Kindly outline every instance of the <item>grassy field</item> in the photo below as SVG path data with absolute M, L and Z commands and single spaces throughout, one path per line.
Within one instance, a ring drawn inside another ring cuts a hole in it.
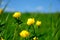
M 35 37 L 33 36 L 37 36 L 38 38 L 38 40 L 60 40 L 60 14 L 59 13 L 51 14 L 44 14 L 40 13 L 42 14 L 38 13 L 22 13 L 21 17 L 19 18 L 23 23 L 19 25 L 19 26 L 17 29 L 15 36 L 14 38 L 14 33 L 16 28 L 18 25 L 17 25 L 15 21 L 17 21 L 12 17 L 13 13 L 7 13 L 9 12 L 5 13 L 1 15 L 0 16 L 0 37 L 2 37 L 6 40 L 31 40 Z M 30 18 L 35 18 L 35 21 L 40 20 L 42 23 L 39 28 L 35 28 L 37 27 L 34 23 L 36 35 L 34 35 L 32 27 L 29 31 L 30 33 L 30 36 L 26 38 L 22 38 L 19 34 L 22 30 L 28 30 L 28 26 L 29 27 L 26 23 L 27 23 L 27 19 Z M 2 25 L 3 24 L 5 25 Z

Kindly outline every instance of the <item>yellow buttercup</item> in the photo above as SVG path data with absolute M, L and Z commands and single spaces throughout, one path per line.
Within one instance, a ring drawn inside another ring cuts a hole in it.
M 28 37 L 30 35 L 28 31 L 26 30 L 24 30 L 20 32 L 20 36 L 26 38 L 24 37 Z
M 2 38 L 1 36 L 1 40 L 5 40 Z
M 38 38 L 36 37 L 34 37 L 33 40 L 38 40 Z
M 36 24 L 38 26 L 42 25 L 41 24 L 41 21 L 37 21 Z
M 21 12 L 15 12 L 13 15 L 14 18 L 19 18 L 21 16 Z
M 35 24 L 33 23 L 35 22 L 34 18 L 29 18 L 27 21 L 27 25 Z

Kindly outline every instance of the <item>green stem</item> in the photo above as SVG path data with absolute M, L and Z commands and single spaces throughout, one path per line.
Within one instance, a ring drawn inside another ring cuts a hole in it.
M 18 31 L 17 30 L 19 26 L 19 25 L 18 23 L 15 29 L 13 40 L 15 39 L 16 35 L 19 35 L 17 33 Z
M 23 39 L 26 40 L 26 38 Z
M 28 30 L 29 32 L 30 27 L 29 25 Z
M 13 40 L 15 39 L 15 37 L 19 36 L 18 35 L 18 31 L 17 31 L 19 27 L 19 23 L 17 21 L 17 25 L 15 29 Z M 17 37 L 16 39 L 17 40 Z
M 34 26 L 32 26 L 34 31 L 35 37 L 36 35 Z
M 16 27 L 15 30 L 13 40 L 15 39 L 16 31 Z

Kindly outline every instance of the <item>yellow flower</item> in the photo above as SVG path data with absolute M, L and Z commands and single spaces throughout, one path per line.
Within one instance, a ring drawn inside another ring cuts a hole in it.
M 2 38 L 1 36 L 1 40 L 5 40 Z
M 36 37 L 34 37 L 33 40 L 38 40 L 38 38 Z
M 33 23 L 35 22 L 34 18 L 29 18 L 27 21 L 27 25 L 35 24 Z
M 37 21 L 36 24 L 38 26 L 42 25 L 41 24 L 41 21 Z
M 28 31 L 24 30 L 21 32 L 20 31 L 20 36 L 25 38 L 26 37 L 30 35 Z
M 0 14 L 1 14 L 3 10 L 0 8 Z
M 21 15 L 21 13 L 19 12 L 15 12 L 13 15 L 14 18 L 19 18 Z

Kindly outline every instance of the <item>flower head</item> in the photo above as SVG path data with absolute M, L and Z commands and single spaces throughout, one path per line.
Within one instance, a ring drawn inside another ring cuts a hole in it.
M 24 30 L 20 32 L 20 36 L 25 38 L 25 37 L 29 36 L 29 32 L 25 30 Z
M 3 10 L 0 8 L 0 14 L 1 14 Z
M 33 23 L 35 22 L 34 18 L 29 18 L 27 21 L 27 25 L 35 24 Z
M 41 24 L 41 21 L 37 21 L 36 24 L 38 26 L 42 25 Z
M 33 40 L 38 40 L 38 38 L 36 37 L 34 37 Z
M 1 36 L 1 40 L 5 40 L 2 38 Z
M 21 15 L 21 13 L 19 12 L 15 12 L 13 15 L 14 18 L 19 18 Z

